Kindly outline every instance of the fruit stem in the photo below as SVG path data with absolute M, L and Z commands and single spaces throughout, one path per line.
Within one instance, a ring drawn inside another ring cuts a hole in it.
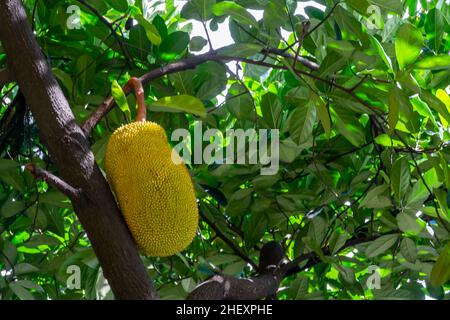
M 135 93 L 137 101 L 138 108 L 137 109 L 137 114 L 135 120 L 137 122 L 142 121 L 146 121 L 146 108 L 144 90 L 141 82 L 138 78 L 134 77 L 133 77 L 131 78 L 130 78 L 126 85 L 126 87 L 133 89 Z

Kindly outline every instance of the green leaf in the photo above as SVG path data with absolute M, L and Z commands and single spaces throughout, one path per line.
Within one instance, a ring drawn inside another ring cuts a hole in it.
M 158 52 L 160 56 L 163 60 L 168 61 L 173 60 L 183 53 L 186 50 L 190 40 L 189 35 L 185 32 L 180 31 L 176 31 L 167 36 L 162 42 L 159 47 Z
M 29 240 L 24 243 L 25 246 L 30 248 L 37 247 L 41 245 L 56 246 L 60 245 L 62 243 L 56 238 L 48 235 L 42 234 L 37 234 L 39 235 L 35 235 Z
M 396 36 L 395 44 L 395 48 L 397 60 L 400 68 L 402 70 L 409 65 L 415 62 L 418 57 L 419 57 L 424 40 L 421 32 L 414 26 L 409 23 L 404 23 L 399 29 Z
M 141 15 L 135 15 L 134 17 L 138 22 L 144 29 L 147 37 L 153 45 L 160 45 L 162 40 L 157 29 L 155 25 L 154 25 L 148 21 Z
M 116 80 L 115 79 L 112 83 L 111 88 L 112 95 L 115 101 L 121 110 L 123 112 L 128 115 L 130 115 L 130 109 L 125 95 L 122 88 Z
M 360 207 L 375 208 L 383 208 L 391 206 L 391 203 L 389 198 L 387 195 L 388 186 L 386 185 L 380 185 L 370 190 L 367 194 L 362 202 L 361 201 Z
M 450 222 L 450 213 L 447 201 L 448 195 L 449 194 L 445 191 L 441 189 L 436 189 L 438 190 L 434 190 L 436 198 L 438 201 L 440 208 L 444 214 L 444 217 L 448 219 Z
M 318 115 L 325 132 L 326 136 L 328 140 L 330 139 L 331 131 L 331 121 L 329 112 L 327 106 L 321 97 L 318 96 L 314 94 L 313 97 L 314 102 L 317 109 L 317 113 Z
M 369 0 L 371 4 L 375 5 L 389 12 L 393 12 L 399 14 L 397 15 L 401 15 L 403 11 L 403 8 L 401 0 Z
M 325 219 L 320 216 L 315 216 L 317 217 L 313 218 L 309 225 L 308 232 L 308 236 L 310 239 L 316 245 L 314 246 L 320 247 L 321 244 L 325 236 L 325 235 L 327 228 L 327 224 L 325 220 Z
M 221 1 L 223 2 L 216 3 L 212 9 L 213 13 L 217 16 L 229 15 L 234 20 L 245 25 L 252 25 L 257 28 L 258 26 L 257 22 L 253 16 L 243 7 L 236 3 L 231 1 Z
M 280 161 L 287 163 L 292 163 L 296 159 L 298 155 L 301 150 L 297 144 L 290 138 L 288 138 L 281 141 L 279 149 Z
M 39 272 L 39 268 L 35 267 L 35 266 L 28 263 L 19 263 L 14 266 L 15 275 L 19 275 L 37 272 Z
M 9 282 L 9 287 L 14 294 L 21 300 L 33 300 L 35 299 L 33 295 L 25 288 L 19 284 L 15 282 L 11 282 L 10 284 Z
M 197 51 L 201 51 L 208 43 L 208 41 L 202 37 L 200 36 L 194 36 L 190 41 L 189 48 L 190 46 L 190 50 L 195 52 Z
M 262 96 L 261 107 L 261 111 L 265 122 L 269 128 L 274 129 L 278 129 L 280 122 L 282 113 L 282 107 L 279 99 L 277 95 L 273 93 L 269 92 Z
M 105 1 L 109 4 L 108 5 L 117 10 L 121 12 L 125 12 L 128 8 L 128 1 L 126 0 L 107 0 Z
M 443 122 L 443 124 L 446 128 L 450 122 L 450 115 L 449 108 L 438 98 L 432 94 L 424 91 L 420 96 L 422 100 L 426 102 L 430 108 L 436 110 L 434 111 L 438 112 L 441 118 L 441 122 L 444 119 L 446 123 Z
M 398 201 L 401 201 L 406 194 L 407 190 L 408 190 L 411 177 L 410 173 L 409 164 L 406 158 L 404 157 L 396 160 L 392 168 L 391 173 L 391 186 L 395 196 Z
M 416 69 L 433 70 L 448 69 L 450 65 L 450 55 L 439 55 L 435 56 L 428 56 L 418 61 L 414 64 L 414 68 Z
M 338 230 L 335 230 L 332 234 L 329 241 L 329 246 L 331 254 L 336 254 L 345 244 L 347 240 L 347 235 L 344 231 L 343 233 Z
M 25 209 L 25 205 L 23 202 L 19 201 L 7 201 L 1 208 L 1 214 L 4 218 L 8 218 L 13 216 L 22 211 Z
M 365 252 L 368 258 L 372 258 L 385 253 L 397 242 L 399 236 L 397 234 L 394 234 L 390 235 L 384 235 L 370 243 Z
M 431 9 L 426 15 L 425 24 L 425 31 L 426 37 L 432 45 L 435 52 L 438 52 L 442 42 L 445 30 L 445 23 L 444 18 L 440 10 L 436 8 Z
M 247 224 L 244 224 L 244 234 L 245 244 L 247 249 L 251 249 L 262 237 L 265 233 L 267 226 L 267 218 L 263 215 L 252 214 L 250 219 L 246 220 Z
M 205 118 L 207 113 L 204 105 L 201 100 L 195 97 L 188 95 L 180 95 L 176 96 L 171 96 L 162 98 L 157 101 L 152 103 L 149 109 L 153 111 L 170 112 L 184 112 L 196 115 L 200 117 Z
M 376 49 L 378 54 L 382 59 L 386 66 L 387 66 L 390 73 L 393 73 L 392 61 L 379 41 L 373 36 L 369 35 L 369 38 L 372 44 L 372 46 Z
M 251 187 L 247 189 L 240 189 L 233 193 L 230 198 L 228 204 L 227 209 L 227 213 L 232 216 L 240 215 L 246 211 L 250 204 L 252 199 L 252 195 L 254 191 Z
M 207 21 L 211 19 L 212 17 L 212 12 L 213 8 L 216 3 L 216 0 L 192 0 L 191 2 L 193 7 L 196 9 L 200 16 L 203 21 Z
M 261 45 L 252 43 L 236 43 L 231 45 L 220 48 L 217 52 L 218 55 L 226 56 L 239 57 L 243 57 L 243 58 L 252 56 L 260 52 L 263 47 Z
M 7 159 L 1 159 L 0 157 L 0 171 L 5 170 L 5 171 L 8 170 L 16 168 L 17 168 L 21 165 L 19 163 L 13 160 Z
M 412 239 L 408 238 L 403 238 L 403 239 L 400 246 L 400 251 L 403 257 L 408 261 L 412 263 L 416 262 L 417 256 L 417 249 L 415 243 Z
M 393 135 L 395 131 L 395 128 L 397 124 L 399 119 L 400 105 L 399 105 L 401 100 L 400 97 L 400 93 L 401 95 L 400 89 L 396 86 L 395 86 L 390 90 L 389 99 L 389 116 L 388 114 L 389 126 L 390 134 Z
M 317 111 L 315 105 L 310 100 L 306 105 L 297 107 L 292 114 L 289 120 L 289 131 L 293 140 L 296 144 L 300 145 L 312 139 L 312 134 L 315 122 L 316 122 L 316 115 Z
M 431 284 L 435 287 L 443 285 L 450 279 L 450 241 L 444 248 L 442 252 L 438 258 L 431 272 L 430 278 Z
M 367 16 L 367 10 L 370 5 L 368 1 L 369 0 L 346 0 L 345 3 L 353 9 L 365 16 L 366 14 Z
M 412 234 L 413 235 L 417 235 L 421 233 L 424 229 L 425 227 L 425 223 L 421 224 L 415 216 L 403 212 L 403 213 L 398 214 L 396 218 L 399 229 L 406 233 Z
M 28 289 L 35 290 L 39 292 L 44 292 L 43 288 L 41 286 L 30 280 L 27 280 L 23 279 L 25 280 L 20 280 L 13 282 L 16 284 Z
M 380 145 L 386 147 L 405 147 L 405 146 L 401 141 L 394 139 L 392 139 L 389 135 L 385 134 L 381 134 L 375 138 L 375 142 Z
M 269 1 L 264 9 L 263 20 L 265 27 L 269 29 L 270 28 L 276 29 L 282 26 L 289 21 L 289 17 L 286 11 L 285 6 L 282 6 L 274 0 L 269 0 Z
M 296 277 L 296 278 L 290 285 L 288 291 L 289 289 L 289 295 L 292 299 L 297 300 L 301 299 L 303 297 L 308 294 L 308 287 L 309 281 L 308 277 L 301 275 L 300 275 Z
M 357 120 L 353 112 L 349 111 L 345 106 L 340 100 L 336 100 L 336 103 L 333 108 L 335 112 L 334 113 L 335 120 L 334 124 L 336 127 L 338 132 L 344 136 L 350 143 L 357 147 L 359 147 L 364 144 L 365 140 L 364 130 L 361 125 Z

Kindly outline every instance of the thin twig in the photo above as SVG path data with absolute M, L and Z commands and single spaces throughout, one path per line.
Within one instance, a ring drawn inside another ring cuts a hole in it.
M 199 210 L 200 215 L 203 221 L 205 221 L 211 229 L 213 229 L 217 236 L 227 244 L 234 253 L 248 263 L 256 270 L 257 266 L 255 262 L 253 261 L 236 246 L 234 242 L 229 239 L 216 225 L 214 222 L 210 221 L 202 211 L 203 210 Z
M 341 2 L 339 0 L 331 9 L 327 15 L 314 27 L 305 35 L 306 37 L 313 33 L 316 30 L 326 22 L 330 17 L 333 13 L 337 7 Z
M 82 4 L 87 8 L 95 15 L 99 18 L 102 23 L 110 29 L 111 33 L 118 43 L 123 53 L 128 66 L 131 68 L 132 65 L 130 61 L 132 61 L 127 50 L 124 45 L 122 40 L 116 32 L 111 23 L 109 23 L 107 19 L 94 7 L 90 4 L 88 3 L 84 0 L 77 0 L 78 2 Z

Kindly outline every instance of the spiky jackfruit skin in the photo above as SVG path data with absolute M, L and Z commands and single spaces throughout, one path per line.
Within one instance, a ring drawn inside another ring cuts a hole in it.
M 178 253 L 187 247 L 192 241 L 197 229 L 199 217 L 195 194 L 191 179 L 186 167 L 181 161 L 176 165 L 172 160 L 172 151 L 163 128 L 157 124 L 149 121 L 131 123 L 118 128 L 112 135 L 106 148 L 105 163 L 107 178 L 114 192 L 126 222 L 139 248 L 148 256 L 168 256 Z

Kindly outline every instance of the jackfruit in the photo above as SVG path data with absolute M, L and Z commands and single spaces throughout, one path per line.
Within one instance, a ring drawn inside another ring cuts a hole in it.
M 105 165 L 107 179 L 114 193 L 127 225 L 138 246 L 145 255 L 162 257 L 173 255 L 183 250 L 192 242 L 197 229 L 199 217 L 194 188 L 188 170 L 176 153 L 177 161 L 172 161 L 172 150 L 168 142 L 165 131 L 159 124 L 149 121 L 138 121 L 118 128 L 111 136 L 106 148 Z

